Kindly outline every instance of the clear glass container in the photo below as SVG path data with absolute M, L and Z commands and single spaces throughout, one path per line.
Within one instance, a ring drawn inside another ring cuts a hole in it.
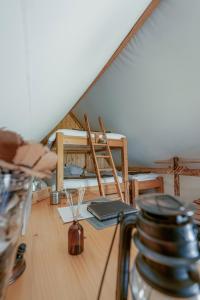
M 118 264 L 117 293 L 117 300 L 123 299 L 127 299 L 128 287 L 129 283 L 132 294 L 132 299 L 137 300 L 168 300 L 177 299 L 200 300 L 200 276 L 199 267 L 200 257 L 199 242 L 197 238 L 197 229 L 192 218 L 193 213 L 185 207 L 183 203 L 180 199 L 167 194 L 149 194 L 138 198 L 136 201 L 140 211 L 136 214 L 125 216 L 121 223 Z M 129 272 L 130 258 L 130 247 L 132 239 L 138 250 L 130 276 L 128 276 Z
M 151 287 L 142 277 L 138 271 L 136 265 L 134 265 L 131 274 L 131 279 L 130 285 L 131 287 L 132 299 L 137 300 L 181 300 L 185 299 L 190 300 L 200 300 L 200 295 L 196 295 L 192 297 L 187 298 L 173 297 L 163 294 L 157 290 Z
M 27 197 L 30 185 L 31 179 L 23 174 L 18 172 L 8 173 L 0 173 L 0 300 L 4 299 L 6 290 L 15 260 L 18 243 L 18 239 L 21 233 L 24 213 L 25 208 L 25 204 Z

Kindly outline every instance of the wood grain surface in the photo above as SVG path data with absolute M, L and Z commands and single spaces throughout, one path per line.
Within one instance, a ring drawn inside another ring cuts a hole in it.
M 69 224 L 63 224 L 57 212 L 57 206 L 50 206 L 49 200 L 44 200 L 33 205 L 28 231 L 24 240 L 27 244 L 27 250 L 26 257 L 27 267 L 23 275 L 12 285 L 8 288 L 6 300 L 88 300 L 92 300 L 96 299 L 99 285 L 111 240 L 114 230 L 114 226 L 103 230 L 96 230 L 86 221 L 80 221 L 84 228 L 85 240 L 85 248 L 83 253 L 78 256 L 70 256 L 67 251 L 67 244 L 68 246 L 67 236 Z M 118 237 L 117 237 L 111 257 L 106 275 L 101 299 L 115 299 L 118 247 Z

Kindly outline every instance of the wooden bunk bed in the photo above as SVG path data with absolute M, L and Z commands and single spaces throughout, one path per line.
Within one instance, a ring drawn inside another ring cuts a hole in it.
M 130 172 L 129 174 L 129 178 L 130 196 L 130 203 L 135 207 L 136 207 L 135 198 L 139 196 L 141 193 L 146 192 L 152 191 L 160 193 L 164 193 L 164 184 L 163 177 L 152 173 L 143 173 L 130 175 Z
M 58 156 L 57 168 L 56 179 L 56 191 L 62 191 L 64 184 L 64 172 L 63 168 L 64 164 L 64 151 L 67 151 L 67 153 L 89 153 L 91 152 L 87 134 L 87 131 L 61 129 L 52 134 L 49 139 L 50 143 L 55 143 L 55 149 Z M 116 149 L 120 151 L 121 164 L 122 168 L 122 181 L 121 186 L 124 193 L 125 202 L 129 202 L 129 192 L 128 169 L 128 161 L 127 144 L 127 140 L 125 136 L 118 134 L 111 133 L 107 133 L 107 138 L 109 145 L 111 149 Z M 105 190 L 107 194 L 112 194 L 115 189 L 114 183 L 105 183 Z M 98 141 L 100 137 L 100 133 L 96 132 L 92 132 L 92 138 L 94 142 L 98 144 Z M 90 187 L 86 188 L 86 193 L 89 189 L 94 192 L 98 192 L 98 185 L 95 187 Z M 102 144 L 99 144 L 98 149 L 99 153 L 103 151 Z

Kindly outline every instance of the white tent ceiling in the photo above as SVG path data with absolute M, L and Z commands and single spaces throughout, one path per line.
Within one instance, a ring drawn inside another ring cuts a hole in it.
M 200 61 L 199 57 L 200 49 L 200 20 L 199 16 L 200 8 L 200 0 L 191 1 L 185 0 L 161 0 L 160 4 L 141 29 L 101 78 L 75 109 L 75 113 L 81 118 L 84 112 L 88 113 L 92 121 L 93 127 L 96 127 L 97 115 L 102 116 L 108 128 L 125 134 L 128 138 L 130 164 L 150 164 L 157 159 L 166 159 L 175 155 L 192 158 L 200 157 L 200 128 L 199 123 L 200 101 Z
M 0 127 L 7 127 L 20 133 L 26 138 L 39 140 L 47 134 L 67 113 L 88 87 L 106 63 L 149 4 L 151 0 L 103 0 L 99 1 L 87 0 L 0 0 L 0 37 L 1 41 L 0 54 Z M 164 159 L 176 155 L 192 158 L 200 156 L 199 120 L 200 102 L 200 62 L 199 58 L 200 48 L 200 20 L 199 16 L 200 0 L 161 0 L 159 7 L 129 44 L 75 109 L 75 113 L 81 118 L 84 112 L 88 112 L 95 128 L 98 114 L 103 117 L 108 128 L 127 135 L 129 144 L 129 156 L 131 164 L 150 164 L 156 159 Z M 193 197 L 199 197 L 199 178 L 189 182 L 181 178 L 187 196 L 193 190 Z
M 102 116 L 108 129 L 123 133 L 128 137 L 129 164 L 151 165 L 157 159 L 166 159 L 176 155 L 186 158 L 200 158 L 200 127 L 199 123 L 200 101 L 200 61 L 199 57 L 200 49 L 200 16 L 200 0 L 161 0 L 158 7 L 134 38 L 130 41 L 128 45 L 85 97 L 81 101 L 74 111 L 81 119 L 84 112 L 88 113 L 94 128 L 97 127 L 97 115 Z M 181 185 L 181 197 L 188 202 L 200 197 L 200 177 L 189 177 L 181 176 L 180 181 Z M 167 175 L 165 179 L 165 191 L 173 194 L 173 176 Z M 200 165 L 192 165 L 193 168 Z
M 64 116 L 68 112 L 94 79 L 149 4 L 151 0 L 103 0 L 99 1 L 87 0 L 10 0 L 0 0 L 0 38 L 1 42 L 0 53 L 0 127 L 4 126 L 17 131 L 26 138 L 38 140 L 46 135 Z

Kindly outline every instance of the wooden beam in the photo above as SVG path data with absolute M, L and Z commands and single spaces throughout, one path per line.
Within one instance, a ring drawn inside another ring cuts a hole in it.
M 180 181 L 179 174 L 176 174 L 176 169 L 178 169 L 179 165 L 179 159 L 178 157 L 174 157 L 173 159 L 173 163 L 174 177 L 174 195 L 176 196 L 180 196 Z
M 74 121 L 80 128 L 80 129 L 84 129 L 85 127 L 81 124 L 80 119 L 79 121 L 75 114 L 74 114 L 71 110 L 69 114 Z
M 62 124 L 67 117 L 70 116 L 77 125 L 79 127 L 82 129 L 84 129 L 84 128 L 81 123 L 75 115 L 75 114 L 71 112 L 67 114 L 66 114 L 64 118 L 48 133 L 41 141 L 42 144 L 46 144 L 48 140 L 49 136 L 57 130 L 59 129 L 63 129 L 63 125 Z
M 153 167 L 137 166 L 129 166 L 129 173 L 132 172 L 140 173 L 144 173 L 151 172 L 159 174 L 169 174 L 170 170 L 174 171 L 173 170 L 172 168 L 161 168 Z
M 125 202 L 129 203 L 130 200 L 129 195 L 129 187 L 128 170 L 128 150 L 127 139 L 125 138 L 123 138 L 123 147 L 121 149 L 121 156 L 122 170 L 122 174 L 123 180 L 125 187 L 125 195 L 124 193 L 125 198 Z
M 200 163 L 200 160 L 198 159 L 187 159 L 179 158 L 179 164 L 187 164 Z M 173 164 L 173 158 L 166 160 L 160 160 L 154 161 L 154 163 L 159 164 Z
M 56 145 L 58 158 L 57 162 L 56 177 L 56 189 L 57 191 L 61 191 L 63 188 L 64 169 L 63 167 L 64 165 L 64 160 L 63 143 L 63 137 L 62 133 L 58 132 L 57 131 L 56 137 L 56 141 L 57 147 Z
M 179 169 L 175 170 L 175 172 L 173 173 L 178 174 L 184 176 L 194 176 L 199 177 L 200 175 L 200 169 L 190 169 L 186 167 L 180 167 Z
M 170 175 L 177 174 L 184 176 L 193 176 L 200 177 L 200 169 L 190 169 L 186 167 L 179 167 L 175 170 L 174 171 L 172 167 L 165 168 L 149 167 L 141 166 L 129 166 L 129 173 L 132 172 L 143 173 L 152 172 L 158 174 L 166 174 Z M 117 169 L 119 170 L 122 168 L 118 167 Z
M 180 158 L 179 161 L 181 164 L 187 164 L 200 163 L 200 160 L 198 159 L 184 159 Z

